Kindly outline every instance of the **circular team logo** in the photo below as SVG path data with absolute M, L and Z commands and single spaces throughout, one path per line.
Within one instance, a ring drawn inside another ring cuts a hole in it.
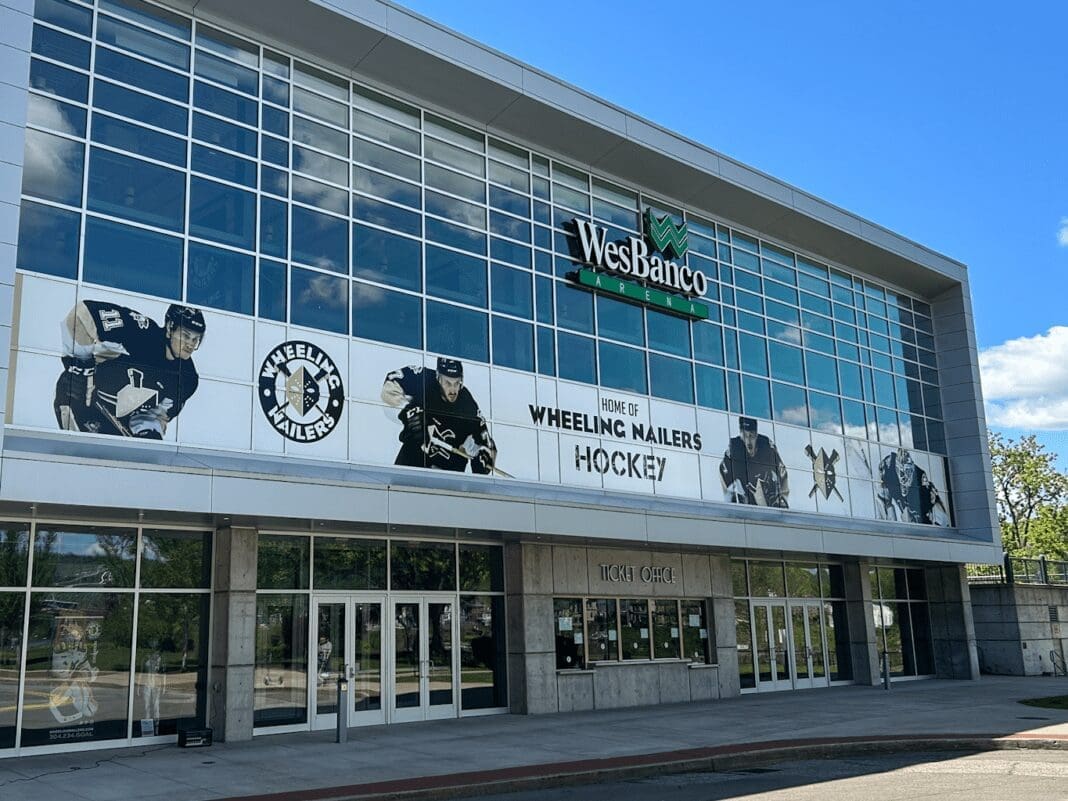
M 344 390 L 341 378 L 333 360 L 319 347 L 305 341 L 287 341 L 275 347 L 264 360 L 259 377 L 259 398 L 264 414 L 275 429 L 286 438 L 298 442 L 315 442 L 325 437 L 336 428 L 344 407 Z

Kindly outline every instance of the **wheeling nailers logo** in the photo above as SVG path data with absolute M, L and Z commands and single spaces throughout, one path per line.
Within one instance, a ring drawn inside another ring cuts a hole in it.
M 682 258 L 688 250 L 688 232 L 686 223 L 675 224 L 668 214 L 658 219 L 650 207 L 645 214 L 646 233 L 652 245 L 664 255 L 675 258 Z

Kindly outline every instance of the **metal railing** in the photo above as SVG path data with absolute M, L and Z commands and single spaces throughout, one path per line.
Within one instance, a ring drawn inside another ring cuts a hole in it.
M 1047 559 L 1044 555 L 1036 558 L 1011 557 L 1006 555 L 1001 565 L 990 565 L 970 564 L 966 566 L 969 584 L 1022 584 L 1068 586 L 1068 561 Z
M 1065 658 L 1055 650 L 1051 650 L 1050 657 L 1052 664 L 1052 668 L 1053 676 L 1068 676 L 1068 666 L 1066 666 Z

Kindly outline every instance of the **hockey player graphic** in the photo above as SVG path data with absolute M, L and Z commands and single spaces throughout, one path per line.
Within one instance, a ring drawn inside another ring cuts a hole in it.
M 457 471 L 464 471 L 469 465 L 472 472 L 478 474 L 501 473 L 495 467 L 497 450 L 475 399 L 463 384 L 463 365 L 459 360 L 438 357 L 435 370 L 411 365 L 391 372 L 385 378 L 381 395 L 384 402 L 400 410 L 398 417 L 403 427 L 399 435 L 401 445 L 394 464 Z
M 720 466 L 720 473 L 726 502 L 784 508 L 788 507 L 787 499 L 789 491 L 787 470 L 774 444 L 768 437 L 757 432 L 757 421 L 749 417 L 739 417 L 739 436 L 732 438 Z
M 899 448 L 882 459 L 879 465 L 880 485 L 877 494 L 879 516 L 884 519 L 944 526 L 949 525 L 949 515 L 936 488 L 931 482 L 925 471 L 916 465 L 907 449 Z
M 54 408 L 59 427 L 69 430 L 161 440 L 169 421 L 174 419 L 197 389 L 199 378 L 191 356 L 202 343 L 206 328 L 203 314 L 197 309 L 176 304 L 169 307 L 162 327 L 144 314 L 120 305 L 85 299 L 76 304 L 62 324 L 64 350 L 63 369 L 56 386 Z

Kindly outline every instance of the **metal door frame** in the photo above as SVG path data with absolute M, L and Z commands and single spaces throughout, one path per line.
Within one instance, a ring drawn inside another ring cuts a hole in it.
M 383 696 L 387 723 L 397 723 L 446 718 L 455 718 L 459 716 L 459 596 L 455 593 L 414 593 L 392 594 L 386 598 L 388 616 L 384 616 L 384 621 L 388 623 L 389 643 L 388 657 L 383 658 L 385 684 Z M 420 613 L 419 650 L 419 690 L 420 702 L 418 706 L 398 710 L 395 705 L 396 662 L 395 657 L 395 631 L 396 609 L 397 604 L 418 604 Z M 451 605 L 450 626 L 451 647 L 450 660 L 452 702 L 448 704 L 430 705 L 429 650 L 430 620 L 429 605 L 433 603 L 446 603 Z

